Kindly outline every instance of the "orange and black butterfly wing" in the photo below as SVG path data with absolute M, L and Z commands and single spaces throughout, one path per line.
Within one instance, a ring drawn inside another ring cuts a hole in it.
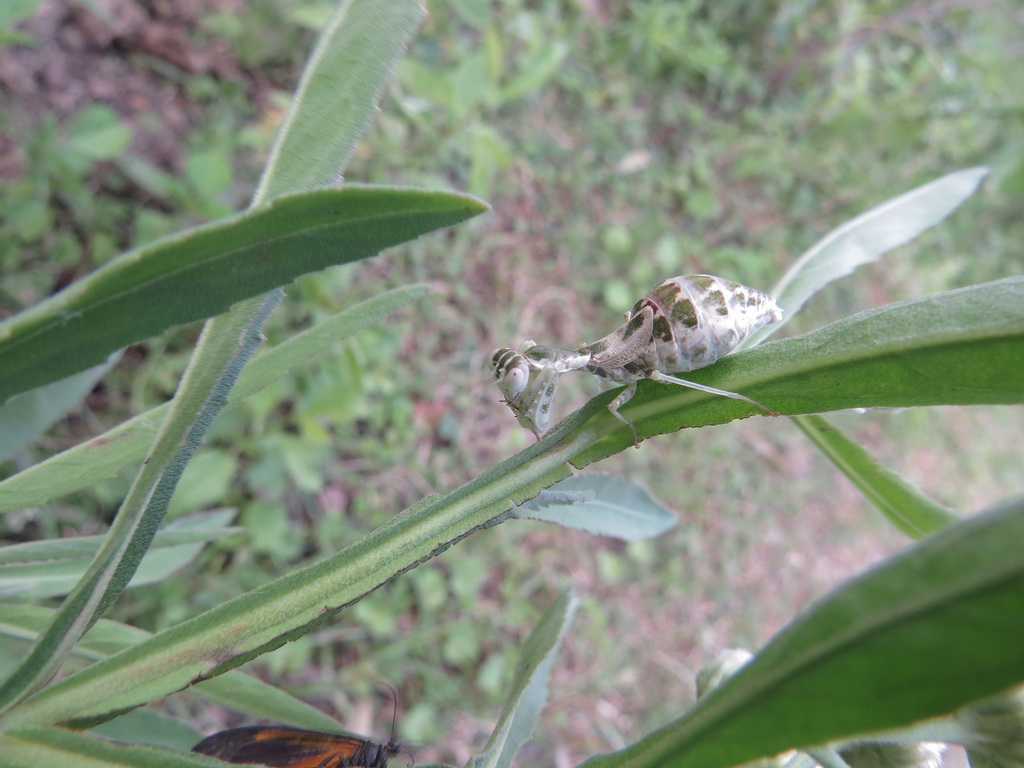
M 281 768 L 386 768 L 388 758 L 399 751 L 392 745 L 379 745 L 361 738 L 278 726 L 248 726 L 218 732 L 200 741 L 191 751 L 239 764 L 252 763 Z

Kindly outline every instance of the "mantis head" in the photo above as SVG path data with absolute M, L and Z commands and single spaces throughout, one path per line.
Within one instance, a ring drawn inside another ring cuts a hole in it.
M 534 433 L 538 438 L 550 425 L 559 376 L 563 373 L 584 368 L 590 360 L 589 353 L 540 346 L 531 341 L 526 341 L 518 352 L 509 348 L 503 348 L 493 351 L 491 365 L 497 385 L 520 424 Z

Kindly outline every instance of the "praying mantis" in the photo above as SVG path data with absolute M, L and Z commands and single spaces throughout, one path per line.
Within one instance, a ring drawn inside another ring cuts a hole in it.
M 559 376 L 570 371 L 585 370 L 610 382 L 626 384 L 625 388 L 607 407 L 614 416 L 633 429 L 634 442 L 639 445 L 635 426 L 618 411 L 634 396 L 639 379 L 670 383 L 749 402 L 771 415 L 778 414 L 742 394 L 703 385 L 670 375 L 709 366 L 735 349 L 746 338 L 764 326 L 782 319 L 782 311 L 769 294 L 713 275 L 686 275 L 669 278 L 647 293 L 625 315 L 625 324 L 604 338 L 573 350 L 542 346 L 526 340 L 518 351 L 503 347 L 492 352 L 491 367 L 505 401 L 522 426 L 534 432 L 538 439 L 549 428 Z

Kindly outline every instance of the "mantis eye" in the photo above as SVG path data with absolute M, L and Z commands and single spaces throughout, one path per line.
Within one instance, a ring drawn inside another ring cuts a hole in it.
M 529 379 L 529 374 L 528 367 L 525 362 L 521 362 L 515 366 L 506 370 L 503 379 L 499 381 L 499 385 L 508 399 L 514 399 L 524 391 Z
M 491 366 L 499 388 L 507 401 L 514 401 L 525 389 L 530 379 L 530 367 L 523 357 L 512 349 L 504 348 L 495 351 L 492 356 Z

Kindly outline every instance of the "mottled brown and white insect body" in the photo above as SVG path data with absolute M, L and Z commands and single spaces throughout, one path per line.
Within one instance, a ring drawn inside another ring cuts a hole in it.
M 730 352 L 745 338 L 765 325 L 781 319 L 782 314 L 771 295 L 718 277 L 706 275 L 690 275 L 671 278 L 647 293 L 628 313 L 623 326 L 599 341 L 582 346 L 579 350 L 591 353 L 591 364 L 606 368 L 623 368 L 635 375 L 646 377 L 655 370 L 664 373 L 686 372 L 708 366 Z
M 643 378 L 680 385 L 752 403 L 771 415 L 777 414 L 743 395 L 698 384 L 670 375 L 706 367 L 732 351 L 749 335 L 783 316 L 771 295 L 713 275 L 687 275 L 668 279 L 641 298 L 626 315 L 624 324 L 606 337 L 573 351 L 536 345 L 533 341 L 525 342 L 519 352 L 506 348 L 496 350 L 492 357 L 492 367 L 505 400 L 521 424 L 539 435 L 548 428 L 559 375 L 568 371 L 585 369 L 607 380 L 627 385 L 625 389 L 608 407 L 612 414 L 632 428 L 632 424 L 618 410 L 635 395 L 638 380 Z

